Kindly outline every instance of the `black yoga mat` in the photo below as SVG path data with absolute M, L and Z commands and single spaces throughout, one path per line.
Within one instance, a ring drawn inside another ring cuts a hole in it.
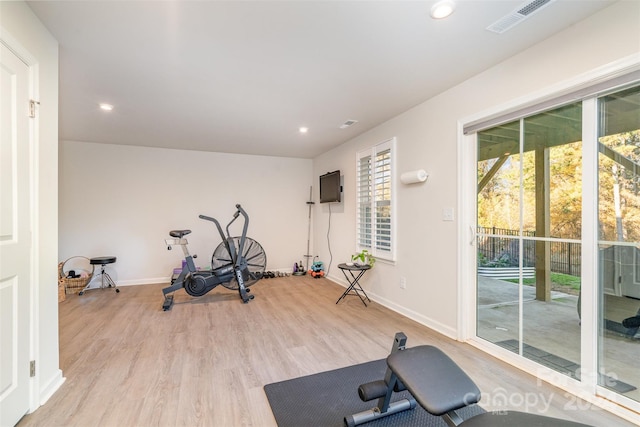
M 376 405 L 377 399 L 369 402 L 362 402 L 358 396 L 357 389 L 360 384 L 385 378 L 386 360 L 378 360 L 344 368 L 266 385 L 264 389 L 279 427 L 326 426 L 343 426 L 343 418 L 348 415 L 372 408 Z M 372 427 L 397 426 L 448 427 L 441 417 L 433 416 L 417 405 L 415 409 L 406 411 L 373 421 L 364 425 Z M 478 406 L 473 405 L 457 411 L 462 418 L 466 419 L 485 411 Z M 407 391 L 393 394 L 393 401 L 409 396 Z

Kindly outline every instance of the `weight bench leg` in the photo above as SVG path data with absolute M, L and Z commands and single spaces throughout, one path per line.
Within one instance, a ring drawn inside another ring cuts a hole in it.
M 366 402 L 377 398 L 379 399 L 376 407 L 356 414 L 345 416 L 344 421 L 345 425 L 352 427 L 410 409 L 414 409 L 417 405 L 416 401 L 412 398 L 406 398 L 395 402 L 391 402 L 392 393 L 407 390 L 395 374 L 387 367 L 384 380 L 379 380 L 360 385 L 358 389 L 358 393 L 361 400 Z M 407 337 L 404 333 L 400 332 L 395 334 L 394 343 L 391 350 L 391 354 L 405 349 Z
M 352 427 L 394 414 L 416 408 L 416 401 L 412 399 L 403 399 L 399 401 L 390 403 L 386 412 L 381 412 L 375 408 L 345 417 L 344 422 L 348 427 Z
M 464 421 L 460 416 L 455 410 L 453 410 L 443 415 L 442 416 L 442 417 L 446 424 L 450 427 L 458 427 Z

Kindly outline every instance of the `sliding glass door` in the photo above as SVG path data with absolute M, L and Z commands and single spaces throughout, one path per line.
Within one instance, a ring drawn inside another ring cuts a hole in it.
M 522 356 L 572 377 L 578 375 L 580 364 L 580 322 L 578 308 L 580 285 L 581 215 L 581 162 L 582 158 L 581 123 L 582 112 L 581 103 L 574 103 L 490 129 L 478 133 L 478 234 L 477 325 L 478 335 Z
M 598 190 L 599 228 L 598 233 L 600 316 L 599 347 L 599 371 L 598 384 L 640 402 L 640 338 L 637 334 L 640 324 L 640 295 L 640 86 L 599 98 L 598 103 L 599 116 L 598 137 Z
M 594 360 L 581 343 L 585 333 L 597 343 L 597 386 L 640 402 L 640 332 L 640 164 L 640 85 L 552 108 L 477 132 L 477 227 L 476 336 L 577 381 L 581 381 L 582 363 Z M 598 308 L 596 323 L 582 323 L 581 303 L 583 291 L 595 297 Z M 582 255 L 584 245 L 598 253 L 598 266 L 585 265 Z M 594 218 L 598 217 L 597 230 L 583 229 L 585 217 Z M 598 138 L 588 137 L 583 141 L 584 130 L 598 128 Z M 585 101 L 598 106 L 584 111 L 597 112 L 582 114 Z M 586 147 L 594 160 L 594 165 L 584 161 Z M 597 193 L 597 202 L 590 203 Z

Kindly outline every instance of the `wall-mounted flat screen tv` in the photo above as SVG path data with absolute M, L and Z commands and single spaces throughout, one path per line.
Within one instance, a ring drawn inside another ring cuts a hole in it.
M 320 203 L 341 202 L 340 170 L 336 170 L 336 171 L 328 173 L 319 177 L 320 183 Z

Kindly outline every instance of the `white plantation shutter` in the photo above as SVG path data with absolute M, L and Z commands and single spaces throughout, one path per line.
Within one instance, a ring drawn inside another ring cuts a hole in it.
M 375 146 L 357 153 L 357 165 L 356 202 L 357 206 L 356 223 L 356 251 L 366 249 L 376 257 L 385 259 L 394 260 L 395 256 L 393 237 L 394 230 L 393 201 L 393 152 L 395 144 L 395 139 L 391 139 Z
M 363 249 L 367 249 L 371 251 L 372 245 L 372 233 L 371 206 L 372 202 L 371 191 L 371 180 L 372 176 L 371 157 L 370 153 L 358 158 L 357 171 L 357 223 L 356 227 L 357 233 L 357 244 L 358 252 Z
M 374 184 L 373 188 L 375 208 L 374 216 L 375 226 L 375 250 L 387 253 L 391 253 L 391 159 L 391 149 L 389 148 L 377 153 L 375 158 L 374 175 Z

